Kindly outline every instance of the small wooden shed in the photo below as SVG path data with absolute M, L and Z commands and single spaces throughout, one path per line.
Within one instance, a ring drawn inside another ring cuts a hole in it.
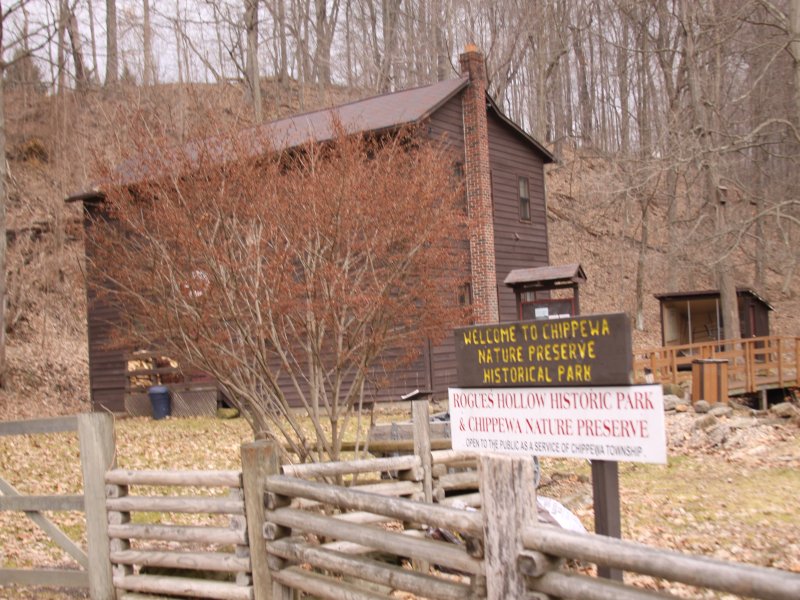
M 682 345 L 726 339 L 720 304 L 720 294 L 718 290 L 704 290 L 702 291 L 676 292 L 654 294 L 660 303 L 660 310 L 663 346 Z M 743 338 L 769 336 L 769 312 L 774 310 L 773 306 L 755 291 L 749 288 L 737 288 L 738 308 L 741 334 Z

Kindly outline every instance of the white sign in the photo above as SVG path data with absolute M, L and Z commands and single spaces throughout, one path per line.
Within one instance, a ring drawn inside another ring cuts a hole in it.
M 486 452 L 496 452 L 615 461 L 666 463 L 666 441 L 662 385 L 638 385 L 634 386 L 547 388 L 509 388 L 449 389 L 449 403 L 453 449 Z

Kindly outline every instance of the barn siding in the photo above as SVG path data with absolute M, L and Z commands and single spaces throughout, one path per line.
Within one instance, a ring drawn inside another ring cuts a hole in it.
M 513 290 L 502 283 L 512 269 L 544 266 L 548 264 L 548 247 L 543 157 L 536 151 L 493 112 L 489 110 L 489 145 L 493 190 L 496 265 L 500 318 L 501 322 L 517 320 L 518 316 Z M 521 221 L 519 217 L 518 177 L 528 177 L 529 183 L 531 218 L 530 222 Z
M 126 371 L 125 350 L 112 347 L 112 331 L 115 324 L 119 323 L 120 317 L 118 310 L 96 296 L 93 288 L 100 276 L 93 262 L 95 252 L 90 240 L 89 232 L 92 219 L 100 216 L 100 210 L 96 205 L 84 203 L 84 225 L 86 232 L 85 251 L 87 258 L 87 321 L 90 391 L 92 409 L 97 411 L 104 410 L 115 412 L 123 412 L 126 386 Z
M 500 321 L 517 320 L 516 301 L 512 290 L 502 283 L 511 269 L 548 265 L 548 248 L 544 172 L 544 162 L 542 156 L 490 110 L 488 115 L 490 163 L 492 174 L 496 268 Z M 464 161 L 463 126 L 461 97 L 456 95 L 431 116 L 429 132 L 432 137 L 446 139 L 452 146 L 457 160 Z M 449 334 L 444 342 L 433 349 L 433 390 L 439 398 L 447 392 L 447 388 L 458 384 L 453 337 Z M 519 220 L 518 197 L 518 180 L 520 176 L 528 177 L 530 189 L 531 222 L 523 222 Z
M 452 148 L 455 161 L 464 165 L 464 141 L 462 107 L 462 94 L 457 94 L 446 103 L 429 118 L 429 134 L 432 138 L 445 140 Z M 433 347 L 431 353 L 433 380 L 431 388 L 437 398 L 446 397 L 448 387 L 456 386 L 456 371 L 455 348 L 452 335 L 448 334 L 442 343 Z M 468 267 L 465 276 L 465 282 L 469 281 L 469 251 L 468 244 L 464 244 Z M 458 293 L 454 290 L 454 301 Z
M 516 320 L 517 314 L 513 292 L 502 283 L 511 269 L 547 265 L 548 259 L 543 156 L 490 110 L 488 115 L 490 164 L 493 190 L 496 266 L 500 321 Z M 119 321 L 119 313 L 92 295 L 88 296 L 90 383 L 93 409 L 123 411 L 126 384 L 124 351 L 110 347 L 112 323 Z M 426 344 L 417 360 L 387 375 L 377 367 L 369 379 L 367 396 L 377 401 L 396 401 L 403 394 L 416 388 L 432 389 L 440 399 L 449 388 L 456 385 L 456 364 L 453 336 L 448 334 L 442 343 L 428 350 Z M 461 92 L 440 106 L 425 123 L 429 137 L 447 142 L 453 150 L 453 160 L 464 165 L 464 141 Z M 518 212 L 517 179 L 520 175 L 528 177 L 530 185 L 531 223 L 520 222 Z M 287 395 L 292 404 L 299 405 L 297 394 L 289 386 Z M 91 249 L 87 243 L 87 257 L 91 258 Z M 85 203 L 87 212 L 95 209 Z M 465 282 L 470 279 L 467 272 Z

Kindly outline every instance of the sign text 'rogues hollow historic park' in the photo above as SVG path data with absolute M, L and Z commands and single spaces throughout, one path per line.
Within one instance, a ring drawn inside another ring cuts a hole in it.
M 626 314 L 606 314 L 466 327 L 455 331 L 459 388 L 449 388 L 449 402 L 453 448 L 483 452 L 504 452 L 580 458 L 603 461 L 666 462 L 666 452 L 662 389 L 660 385 L 631 386 L 632 360 L 630 321 Z
M 501 387 L 617 385 L 629 383 L 631 378 L 632 355 L 629 318 L 624 314 L 606 314 L 560 319 L 510 323 L 467 327 L 456 330 L 455 335 L 459 387 Z

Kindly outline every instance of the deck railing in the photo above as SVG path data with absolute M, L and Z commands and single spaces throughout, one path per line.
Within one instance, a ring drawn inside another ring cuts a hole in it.
M 728 361 L 728 390 L 731 395 L 754 393 L 769 389 L 797 386 L 800 367 L 799 336 L 767 336 L 732 340 L 723 340 L 636 350 L 634 357 L 634 378 L 637 383 L 651 382 L 658 383 L 680 383 L 691 379 L 692 362 L 698 359 L 723 359 Z

